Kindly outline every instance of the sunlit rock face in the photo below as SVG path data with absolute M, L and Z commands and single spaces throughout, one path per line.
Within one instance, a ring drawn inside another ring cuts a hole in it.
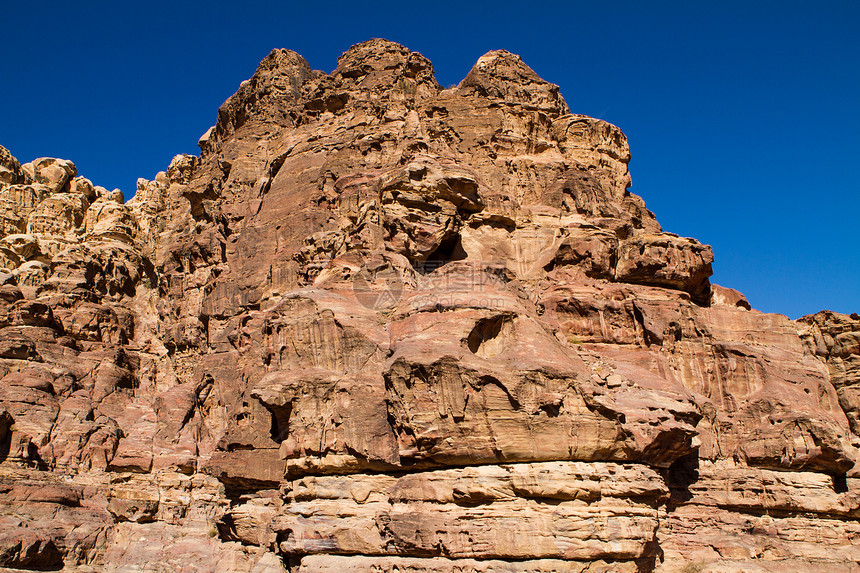
M 860 559 L 860 482 L 855 478 L 860 426 L 860 317 L 825 312 L 797 321 L 753 310 L 740 292 L 710 284 L 712 248 L 663 231 L 640 197 L 630 194 L 629 151 L 624 133 L 607 122 L 571 113 L 557 87 L 539 78 L 519 57 L 502 50 L 483 55 L 459 86 L 442 89 L 427 58 L 389 41 L 371 40 L 346 51 L 331 74 L 315 71 L 294 51 L 274 50 L 218 111 L 216 124 L 200 139 L 201 156 L 178 156 L 151 181 L 140 179 L 133 199 L 91 184 L 70 161 L 45 158 L 22 164 L 0 147 L 0 505 L 0 567 L 29 570 L 270 572 L 849 571 Z

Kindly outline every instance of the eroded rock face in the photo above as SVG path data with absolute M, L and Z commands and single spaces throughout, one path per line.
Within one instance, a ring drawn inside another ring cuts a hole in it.
M 93 185 L 68 160 L 40 159 L 23 165 L 0 147 L 0 520 L 0 567 L 81 571 L 676 571 L 680 569 L 726 571 L 847 571 L 860 560 L 856 469 L 860 408 L 860 318 L 825 312 L 797 321 L 752 310 L 742 293 L 709 283 L 713 254 L 709 246 L 664 232 L 640 198 L 630 193 L 629 152 L 623 132 L 601 120 L 572 114 L 558 91 L 511 53 L 496 50 L 482 57 L 459 86 L 441 89 L 426 58 L 390 41 L 372 40 L 347 50 L 331 74 L 313 71 L 296 52 L 275 49 L 219 110 L 216 124 L 200 139 L 201 157 L 179 156 L 151 181 L 140 179 L 133 200 Z

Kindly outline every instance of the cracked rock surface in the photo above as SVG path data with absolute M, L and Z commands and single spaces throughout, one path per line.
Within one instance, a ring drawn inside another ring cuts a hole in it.
M 92 184 L 67 160 L 43 158 L 23 164 L 0 148 L 0 569 L 90 572 L 431 572 L 860 571 L 860 316 L 823 312 L 797 320 L 753 310 L 740 292 L 710 283 L 713 252 L 707 245 L 663 231 L 640 197 L 630 193 L 629 148 L 622 130 L 601 120 L 571 113 L 557 86 L 542 80 L 517 56 L 503 50 L 486 53 L 457 87 L 442 89 L 426 57 L 378 38 L 349 48 L 331 74 L 315 71 L 295 51 L 274 50 L 218 111 L 216 124 L 200 139 L 201 156 L 178 156 L 151 181 L 140 179 L 133 199 Z

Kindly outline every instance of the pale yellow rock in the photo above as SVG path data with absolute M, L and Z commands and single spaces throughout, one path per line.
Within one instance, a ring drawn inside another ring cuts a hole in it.
M 16 234 L 26 232 L 28 215 L 50 194 L 49 187 L 39 184 L 31 185 L 12 185 L 0 188 L 0 235 Z
M 21 167 L 29 180 L 35 183 L 42 184 L 46 186 L 51 194 L 63 191 L 68 191 L 69 187 L 69 183 L 77 174 L 77 170 L 75 166 L 71 161 L 52 158 L 40 158 L 31 162 L 23 164 Z
M 86 233 L 92 237 L 108 238 L 125 242 L 132 243 L 138 231 L 138 224 L 130 208 L 122 203 L 107 199 L 97 199 L 87 210 L 84 218 L 83 225 Z
M 83 195 L 67 193 L 59 193 L 42 200 L 29 215 L 27 221 L 27 233 L 50 237 L 64 237 L 80 230 L 89 203 Z
M 0 145 L 0 186 L 18 184 L 23 182 L 24 176 L 20 164 L 16 158 L 11 154 L 9 150 Z
M 84 196 L 88 203 L 95 201 L 97 197 L 97 193 L 91 181 L 83 177 L 79 176 L 71 180 L 69 186 L 69 193 L 76 193 Z

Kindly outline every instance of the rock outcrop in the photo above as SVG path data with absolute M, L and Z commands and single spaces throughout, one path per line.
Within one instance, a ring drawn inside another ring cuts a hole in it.
M 389 41 L 371 40 L 346 51 L 331 74 L 315 71 L 295 52 L 275 49 L 219 110 L 216 124 L 200 139 L 200 157 L 178 156 L 151 181 L 140 179 L 133 198 L 92 185 L 69 160 L 41 159 L 22 164 L 0 147 L 0 506 L 0 568 L 81 571 L 414 571 L 860 571 L 860 480 L 856 468 L 860 443 L 860 317 L 824 312 L 798 321 L 753 310 L 741 293 L 711 284 L 711 247 L 664 231 L 640 198 L 630 192 L 629 151 L 624 133 L 604 121 L 572 113 L 557 89 L 507 51 L 488 52 L 457 87 L 442 89 L 427 58 Z

